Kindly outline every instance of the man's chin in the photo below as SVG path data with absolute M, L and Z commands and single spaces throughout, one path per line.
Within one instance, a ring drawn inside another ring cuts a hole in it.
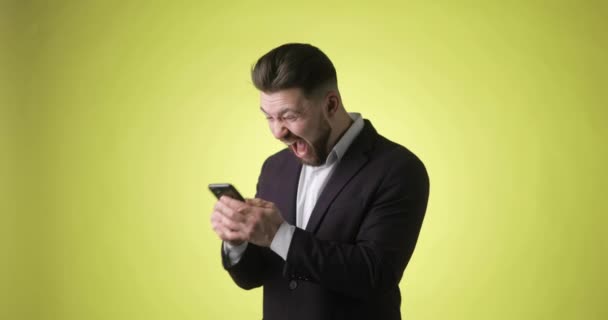
M 320 166 L 324 164 L 322 163 L 318 159 L 312 160 L 298 159 L 304 164 L 310 166 Z
M 310 166 L 321 166 L 325 163 L 319 157 L 315 156 L 308 156 L 310 157 L 298 158 L 303 164 Z
M 310 166 L 320 166 L 324 164 L 325 163 L 320 160 L 320 158 L 314 155 L 305 155 L 301 158 L 294 150 L 290 148 L 290 149 L 292 153 L 302 164 Z

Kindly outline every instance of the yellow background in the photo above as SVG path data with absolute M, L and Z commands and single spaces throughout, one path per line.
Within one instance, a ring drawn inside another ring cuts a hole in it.
M 263 159 L 283 147 L 273 139 L 258 108 L 258 96 L 249 79 L 249 69 L 258 57 L 284 42 L 307 42 L 321 47 L 335 63 L 346 110 L 361 112 L 383 135 L 410 148 L 424 160 L 431 177 L 431 198 L 417 248 L 402 282 L 404 316 L 409 319 L 608 319 L 608 259 L 607 90 L 608 9 L 604 1 L 579 1 L 407 2 L 247 1 L 187 2 L 123 1 L 3 1 L 0 8 L 1 162 L 2 168 L 0 238 L 2 282 L 0 319 L 261 319 L 261 290 L 243 291 L 235 286 L 220 265 L 220 242 L 210 228 L 209 218 L 214 200 L 205 185 L 214 182 L 233 182 L 245 196 L 252 196 Z

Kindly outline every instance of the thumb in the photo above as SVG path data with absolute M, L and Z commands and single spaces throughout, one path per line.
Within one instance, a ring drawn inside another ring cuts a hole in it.
M 245 202 L 250 205 L 259 206 L 261 205 L 261 201 L 263 200 L 256 198 L 247 198 Z
M 246 199 L 246 203 L 255 206 L 267 208 L 272 207 L 272 203 L 268 201 L 258 198 L 255 198 L 251 199 Z

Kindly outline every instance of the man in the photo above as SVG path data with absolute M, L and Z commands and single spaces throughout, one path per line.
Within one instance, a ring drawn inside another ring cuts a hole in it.
M 327 56 L 316 47 L 306 44 L 285 44 L 270 51 L 259 59 L 252 70 L 252 81 L 260 93 L 261 111 L 267 119 L 273 136 L 289 146 L 265 160 L 258 182 L 256 198 L 243 202 L 224 196 L 215 205 L 211 220 L 214 231 L 223 241 L 222 250 L 223 264 L 237 285 L 245 289 L 264 287 L 263 319 L 401 319 L 400 311 L 401 297 L 398 285 L 415 246 L 426 209 L 429 189 L 428 177 L 423 163 L 407 149 L 379 135 L 369 121 L 362 118 L 360 114 L 346 112 L 338 88 L 335 68 Z

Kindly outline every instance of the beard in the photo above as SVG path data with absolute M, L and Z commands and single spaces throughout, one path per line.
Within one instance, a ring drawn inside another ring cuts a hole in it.
M 306 159 L 297 157 L 302 164 L 313 166 L 319 166 L 324 165 L 326 161 L 329 154 L 328 146 L 331 133 L 331 128 L 326 119 L 322 119 L 320 127 L 318 130 L 318 134 L 316 138 L 310 142 L 310 143 L 300 137 L 295 137 L 305 142 L 308 146 L 308 148 L 311 152 L 311 159 Z

